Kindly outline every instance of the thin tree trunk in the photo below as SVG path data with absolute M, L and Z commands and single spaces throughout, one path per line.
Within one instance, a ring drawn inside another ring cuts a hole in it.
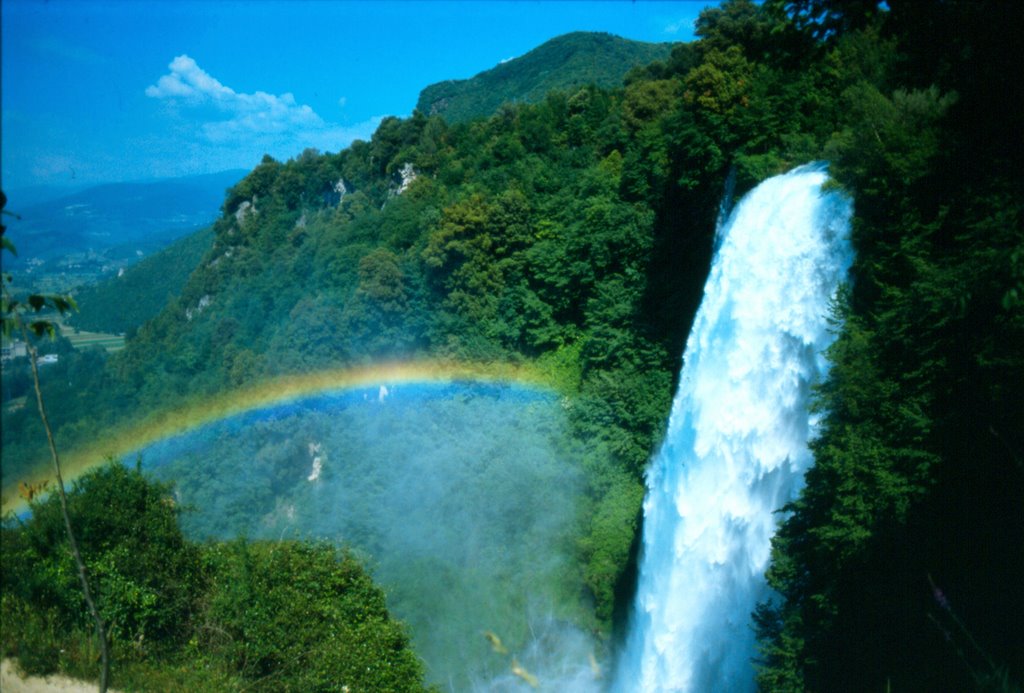
M 37 350 L 31 343 L 23 325 L 22 331 L 30 356 L 30 361 L 39 412 L 47 436 L 53 464 L 69 546 L 76 565 L 85 600 L 95 624 L 96 633 L 100 643 L 101 659 L 101 669 L 99 681 L 99 693 L 106 693 L 108 685 L 110 660 L 105 626 L 92 597 L 85 564 L 82 559 L 72 527 L 68 510 L 67 499 L 57 451 L 52 431 L 48 421 L 40 386 L 37 364 Z

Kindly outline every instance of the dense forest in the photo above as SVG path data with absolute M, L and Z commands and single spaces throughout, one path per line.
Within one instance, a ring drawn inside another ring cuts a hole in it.
M 448 123 L 489 117 L 505 103 L 538 103 L 551 91 L 574 91 L 589 85 L 607 88 L 617 88 L 630 69 L 667 58 L 673 44 L 656 44 L 631 41 L 612 35 L 587 32 L 576 32 L 554 38 L 520 57 L 508 60 L 467 80 L 449 80 L 428 86 L 420 94 L 416 109 L 428 115 L 442 115 Z
M 103 333 L 121 334 L 133 332 L 146 321 L 156 316 L 182 289 L 191 273 L 198 265 L 213 243 L 213 229 L 207 228 L 180 239 L 125 269 L 117 275 L 77 290 L 75 296 L 80 308 L 67 316 L 67 322 L 77 329 Z
M 155 412 L 272 377 L 391 359 L 537 363 L 569 400 L 567 445 L 580 446 L 583 493 L 575 545 L 579 597 L 591 605 L 594 629 L 608 636 L 628 599 L 646 463 L 661 436 L 688 327 L 699 302 L 721 198 L 808 160 L 828 160 L 832 177 L 855 200 L 853 277 L 834 307 L 838 338 L 828 354 L 833 367 L 816 400 L 824 422 L 805 490 L 784 512 L 768 578 L 778 597 L 758 607 L 758 682 L 763 690 L 1012 690 L 1024 676 L 1024 597 L 1015 587 L 1024 571 L 1024 243 L 1020 137 L 1022 54 L 1016 43 L 1024 12 L 1020 3 L 830 0 L 730 1 L 701 13 L 695 43 L 675 45 L 667 58 L 630 71 L 620 88 L 587 87 L 549 93 L 537 103 L 507 103 L 488 116 L 451 123 L 439 114 L 384 119 L 374 136 L 334 155 L 307 151 L 284 163 L 268 157 L 227 194 L 210 249 L 163 311 L 137 328 L 120 353 L 72 352 L 44 371 L 44 391 L 63 446 L 74 447 Z M 31 407 L 8 406 L 31 386 L 4 389 L 4 498 L 40 457 L 44 435 Z M 31 609 L 46 581 L 45 565 L 12 572 L 9 549 L 39 532 L 9 519 L 4 536 L 4 624 Z M 244 545 L 209 549 L 204 576 L 271 561 L 270 548 Z M 47 602 L 47 618 L 66 619 L 80 607 L 65 593 L 63 603 Z M 295 558 L 322 550 L 294 546 Z

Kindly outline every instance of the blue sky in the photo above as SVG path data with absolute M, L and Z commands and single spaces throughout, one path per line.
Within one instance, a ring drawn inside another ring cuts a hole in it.
M 265 152 L 284 161 L 308 147 L 337 152 L 356 138 L 368 139 L 383 115 L 410 115 L 422 87 L 445 79 L 466 78 L 527 51 L 555 36 L 577 30 L 605 31 L 632 39 L 656 42 L 692 40 L 693 21 L 707 2 L 664 2 L 609 0 L 603 2 L 475 1 L 252 1 L 248 2 L 179 0 L 102 2 L 90 0 L 6 0 L 2 1 L 2 183 L 5 189 L 34 185 L 79 185 L 186 175 L 255 166 Z

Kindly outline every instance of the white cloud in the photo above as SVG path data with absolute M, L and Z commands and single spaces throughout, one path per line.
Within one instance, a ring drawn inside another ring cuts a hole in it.
M 677 34 L 682 30 L 688 33 L 692 33 L 695 29 L 695 20 L 691 19 L 682 19 L 673 22 L 664 27 L 664 33 L 673 35 Z
M 308 105 L 298 105 L 290 92 L 279 96 L 260 91 L 251 94 L 239 93 L 226 86 L 199 67 L 195 60 L 186 55 L 175 57 L 169 65 L 171 72 L 161 77 L 158 82 L 144 90 L 147 96 L 160 99 L 182 100 L 188 106 L 212 105 L 224 112 L 228 118 L 214 123 L 208 123 L 203 129 L 215 140 L 234 134 L 267 132 L 272 133 L 283 132 L 293 128 L 318 128 L 324 125 L 323 121 Z
M 344 126 L 324 121 L 310 106 L 298 103 L 292 93 L 276 95 L 262 91 L 240 93 L 225 85 L 204 70 L 188 55 L 180 55 L 169 64 L 170 72 L 145 90 L 146 95 L 185 108 L 177 110 L 191 109 L 199 135 L 212 145 L 260 149 L 279 157 L 294 156 L 307 147 L 337 151 L 356 138 L 368 138 L 382 118 L 376 117 L 353 126 Z
M 146 89 L 146 94 L 151 97 L 158 98 L 191 97 L 197 100 L 209 99 L 218 100 L 227 100 L 233 98 L 244 99 L 246 95 L 240 95 L 222 84 L 203 70 L 193 59 L 186 55 L 182 55 L 175 58 L 169 65 L 171 73 L 160 78 L 155 86 L 151 86 Z

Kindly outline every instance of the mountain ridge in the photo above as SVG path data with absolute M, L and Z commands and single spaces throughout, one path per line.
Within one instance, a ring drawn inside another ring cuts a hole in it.
M 7 259 L 12 265 L 35 264 L 28 261 L 54 262 L 73 253 L 95 253 L 101 255 L 124 244 L 143 244 L 147 253 L 216 220 L 227 190 L 249 172 L 241 169 L 199 175 L 146 181 L 101 184 L 13 209 L 19 216 L 9 225 L 18 238 L 18 257 Z
M 504 102 L 535 103 L 552 90 L 567 90 L 593 84 L 603 88 L 620 87 L 624 77 L 632 68 L 667 58 L 674 44 L 670 43 L 659 44 L 634 41 L 603 32 L 573 32 L 552 39 L 518 57 L 504 61 L 467 79 L 446 80 L 428 86 L 421 91 L 416 108 L 427 115 L 440 115 L 450 122 L 460 122 L 493 114 Z

